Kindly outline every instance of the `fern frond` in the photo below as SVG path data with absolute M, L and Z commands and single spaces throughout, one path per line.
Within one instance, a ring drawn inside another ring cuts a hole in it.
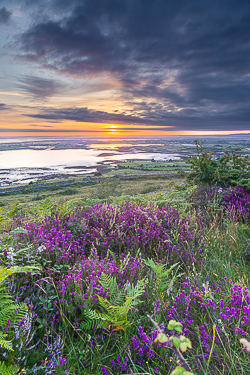
M 4 348 L 8 350 L 12 350 L 13 352 L 12 346 L 12 342 L 5 339 L 6 335 L 5 333 L 5 335 L 2 333 L 0 333 L 0 344 L 1 348 Z
M 124 298 L 125 296 L 123 291 L 119 291 L 117 294 L 117 295 L 114 296 L 111 301 L 113 305 L 118 306 L 118 305 L 122 305 L 124 301 Z
M 81 322 L 80 329 L 85 330 L 91 330 L 96 327 L 98 326 L 99 328 L 104 327 L 106 326 L 107 322 L 105 318 L 105 315 L 98 312 L 99 311 L 92 310 L 88 310 L 84 312 L 84 320 L 82 323 Z
M 17 370 L 17 368 L 12 365 L 7 365 L 3 362 L 0 361 L 0 374 L 3 375 L 13 375 Z
M 24 303 L 19 305 L 19 304 L 12 303 L 12 304 L 6 306 L 0 310 L 0 328 L 7 324 L 8 320 L 10 320 L 10 323 L 16 322 L 20 322 L 24 318 L 27 311 L 27 307 Z
M 106 311 L 106 313 L 102 314 L 102 318 L 106 320 L 108 327 L 115 327 L 120 330 L 121 329 L 125 330 L 130 324 L 127 317 L 130 309 L 139 303 L 138 297 L 139 297 L 143 294 L 145 285 L 145 279 L 138 281 L 137 285 L 129 284 L 131 283 L 126 284 L 124 290 L 117 292 L 117 284 L 115 279 L 108 277 L 104 276 L 103 280 L 106 285 L 115 285 L 116 289 L 116 295 L 111 299 L 104 298 L 98 295 L 99 303 L 102 309 Z M 119 306 L 117 302 L 118 302 L 119 300 Z
M 169 276 L 171 272 L 172 272 L 174 268 L 178 266 L 178 262 L 167 269 L 163 269 L 165 268 L 165 265 L 163 264 L 156 264 L 152 259 L 148 259 L 144 261 L 145 264 L 151 268 L 159 282 L 159 287 L 161 291 L 163 291 L 168 288 L 170 283 L 175 279 L 175 275 L 170 281 Z
M 34 270 L 34 269 L 39 270 L 41 269 L 38 267 L 32 267 L 26 266 L 22 267 L 16 266 L 10 268 L 0 267 L 0 284 L 10 276 L 16 273 L 26 272 L 30 272 Z
M 104 288 L 106 291 L 109 290 L 109 295 L 111 299 L 117 294 L 117 284 L 116 279 L 104 273 L 102 273 L 100 277 L 100 283 Z
M 132 284 L 128 283 L 125 287 L 126 299 L 126 304 L 130 303 L 130 306 L 133 301 L 133 307 L 135 304 L 139 304 L 135 300 L 141 296 L 144 293 L 145 285 L 146 282 L 145 279 L 140 279 L 136 285 L 136 286 Z

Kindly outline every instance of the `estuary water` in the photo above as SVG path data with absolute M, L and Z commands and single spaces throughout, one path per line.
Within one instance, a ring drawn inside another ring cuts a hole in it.
M 43 149 L 35 149 L 42 146 L 33 146 L 32 149 L 24 149 L 0 151 L 0 186 L 6 186 L 12 184 L 27 183 L 44 178 L 46 179 L 64 175 L 85 174 L 93 173 L 97 171 L 96 166 L 103 164 L 115 165 L 115 161 L 121 161 L 134 159 L 177 160 L 181 160 L 178 154 L 154 152 L 143 152 L 139 150 L 131 150 L 131 144 L 103 144 L 101 145 L 89 145 L 84 148 L 54 149 L 50 147 Z M 147 145 L 143 144 L 144 148 Z

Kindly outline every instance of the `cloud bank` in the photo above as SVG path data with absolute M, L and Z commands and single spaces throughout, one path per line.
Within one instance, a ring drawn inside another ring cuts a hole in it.
M 49 0 L 45 2 L 29 0 L 25 2 L 26 9 L 32 9 L 33 23 L 18 38 L 21 59 L 58 74 L 75 77 L 83 81 L 104 77 L 113 78 L 119 82 L 119 89 L 117 93 L 130 110 L 125 113 L 119 112 L 115 114 L 91 110 L 91 104 L 86 108 L 71 108 L 43 110 L 35 115 L 37 118 L 60 119 L 68 119 L 76 121 L 113 122 L 128 124 L 175 126 L 177 130 L 205 129 L 212 130 L 250 130 L 250 3 L 244 0 L 211 1 L 197 0 L 190 1 L 158 0 L 75 0 L 69 1 Z M 54 81 L 46 82 L 33 77 L 27 77 L 19 84 L 23 89 L 36 96 L 47 97 L 54 94 L 60 90 L 60 84 Z

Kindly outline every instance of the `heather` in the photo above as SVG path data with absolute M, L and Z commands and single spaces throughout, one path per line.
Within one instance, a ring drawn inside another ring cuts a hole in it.
M 250 341 L 249 239 L 250 234 L 248 193 L 241 187 L 196 186 L 185 183 L 180 185 L 171 184 L 168 190 L 159 193 L 131 196 L 110 197 L 108 201 L 72 200 L 61 205 L 51 200 L 36 203 L 31 207 L 16 205 L 1 211 L 1 267 L 30 267 L 26 273 L 14 273 L 5 284 L 15 304 L 25 304 L 26 309 L 21 321 L 5 321 L 4 329 L 5 338 L 11 341 L 13 350 L 0 347 L 0 362 L 11 366 L 11 373 L 22 374 L 92 374 L 96 375 L 129 374 L 170 374 L 180 370 L 182 364 L 178 355 L 178 348 L 186 347 L 181 353 L 189 369 L 186 373 L 201 374 L 244 374 L 250 371 L 249 354 L 240 342 L 243 338 Z M 178 322 L 177 329 L 170 321 Z

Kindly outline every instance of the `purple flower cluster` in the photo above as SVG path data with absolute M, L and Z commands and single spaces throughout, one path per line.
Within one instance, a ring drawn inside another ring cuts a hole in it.
M 143 261 L 138 258 L 133 258 L 130 254 L 124 255 L 122 253 L 118 260 L 109 257 L 101 258 L 94 249 L 88 258 L 78 261 L 72 269 L 66 272 L 62 280 L 59 281 L 58 286 L 59 293 L 63 295 L 68 294 L 69 296 L 69 301 L 67 301 L 67 306 L 68 312 L 73 309 L 74 310 L 81 308 L 84 304 L 96 304 L 98 300 L 97 294 L 108 299 L 109 296 L 109 289 L 105 289 L 100 283 L 100 279 L 101 275 L 105 274 L 116 278 L 117 282 L 117 289 L 123 289 L 126 282 L 137 282 L 139 273 L 143 266 Z
M 64 370 L 67 366 L 63 344 L 60 337 L 36 343 L 36 335 L 48 337 L 48 332 L 62 333 L 62 313 L 69 320 L 76 331 L 86 322 L 86 311 L 98 309 L 102 313 L 98 300 L 98 296 L 110 299 L 115 298 L 103 281 L 105 275 L 115 279 L 118 292 L 123 291 L 127 282 L 136 285 L 138 281 L 149 275 L 149 271 L 143 260 L 153 258 L 156 263 L 165 262 L 169 264 L 177 262 L 184 266 L 201 261 L 203 249 L 203 228 L 200 220 L 193 217 L 187 218 L 182 216 L 170 206 L 159 208 L 155 206 L 147 207 L 127 203 L 121 206 L 99 205 L 89 208 L 79 208 L 66 217 L 47 217 L 41 223 L 35 219 L 22 223 L 27 232 L 14 234 L 17 240 L 13 247 L 21 250 L 27 248 L 25 252 L 19 251 L 18 259 L 14 256 L 15 252 L 6 247 L 5 254 L 8 261 L 26 263 L 34 259 L 43 266 L 42 274 L 18 275 L 10 282 L 19 286 L 17 298 L 27 302 L 32 311 L 36 328 L 35 336 L 30 336 L 30 345 L 45 349 L 39 363 L 45 373 L 56 373 Z M 141 304 L 129 310 L 128 319 L 134 327 L 125 334 L 128 344 L 124 345 L 122 350 L 103 362 L 102 370 L 104 374 L 130 372 L 134 365 L 147 368 L 147 362 L 153 368 L 166 354 L 165 344 L 155 343 L 157 332 L 148 326 L 149 322 L 141 318 L 146 311 L 162 318 L 167 314 L 172 317 L 184 313 L 185 330 L 192 329 L 187 323 L 186 318 L 192 323 L 192 319 L 182 306 L 184 296 L 180 293 L 172 303 L 166 303 L 151 293 L 155 294 L 154 281 L 146 279 L 144 295 L 140 300 Z M 102 354 L 103 346 L 114 345 L 121 348 L 123 333 L 116 327 L 110 326 L 114 331 L 92 329 L 90 324 L 87 329 L 92 334 L 89 342 L 90 352 L 86 351 L 86 362 L 96 349 Z M 196 290 L 187 292 L 192 287 L 187 283 L 183 290 L 191 301 Z M 220 310 L 227 315 L 228 300 L 224 300 L 226 307 Z M 212 343 L 204 336 L 207 330 L 204 322 L 205 331 L 203 340 L 207 340 L 209 348 Z M 209 308 L 213 308 L 214 299 L 211 299 L 211 307 L 209 301 Z M 245 327 L 237 325 L 237 329 L 245 329 Z M 151 270 L 150 277 L 154 277 Z M 164 319 L 164 324 L 168 321 Z
M 73 263 L 76 259 L 81 258 L 85 255 L 84 247 L 79 240 L 74 237 L 71 231 L 67 229 L 66 224 L 62 219 L 47 217 L 42 223 L 29 222 L 25 225 L 25 229 L 28 231 L 28 235 L 23 235 L 24 239 L 28 237 L 29 242 L 32 242 L 34 246 L 38 249 L 41 254 L 41 256 L 47 260 L 51 260 L 55 264 L 64 264 Z
M 242 187 L 232 187 L 224 191 L 223 197 L 220 202 L 220 204 L 224 206 L 225 211 L 229 214 L 229 216 L 235 220 L 238 220 L 249 221 L 250 217 L 250 193 L 246 192 Z
M 226 343 L 230 336 L 230 343 L 237 343 L 237 337 L 249 335 L 250 331 L 250 293 L 247 288 L 239 284 L 234 284 L 230 282 L 226 278 L 222 281 L 209 283 L 208 277 L 206 284 L 201 285 L 197 282 L 191 285 L 190 281 L 187 277 L 183 285 L 183 290 L 176 296 L 168 309 L 166 319 L 175 319 L 181 322 L 184 328 L 184 332 L 189 335 L 192 342 L 196 343 L 200 341 L 203 348 L 204 357 L 208 358 L 211 349 L 213 336 L 212 331 L 213 324 L 216 328 L 216 332 L 215 343 L 219 346 L 221 342 L 218 336 L 221 336 Z M 197 330 L 194 328 L 198 328 L 198 338 L 197 335 Z M 200 324 L 203 319 L 204 324 Z
M 41 223 L 27 223 L 25 227 L 28 232 L 28 240 L 33 242 L 36 247 L 43 249 L 42 256 L 56 264 L 73 264 L 88 255 L 93 248 L 97 249 L 99 255 L 105 256 L 109 250 L 118 255 L 130 253 L 134 255 L 140 250 L 142 256 L 153 257 L 159 261 L 181 261 L 185 264 L 198 261 L 202 252 L 202 225 L 197 221 L 190 218 L 181 217 L 175 209 L 167 206 L 162 208 L 137 206 L 128 203 L 123 206 L 99 205 L 89 208 L 77 209 L 70 217 L 58 219 L 47 218 Z
M 143 326 L 138 326 L 138 334 L 132 337 L 129 344 L 125 348 L 125 357 L 121 358 L 119 355 L 111 361 L 111 366 L 114 370 L 124 372 L 130 372 L 132 365 L 146 366 L 152 359 L 163 360 L 159 353 L 159 349 L 167 347 L 169 345 L 166 343 L 156 343 L 154 342 L 158 334 L 157 330 L 149 328 L 150 332 L 148 334 Z M 164 357 L 166 354 L 166 349 L 163 352 Z M 157 367 L 153 370 L 157 371 Z M 105 371 L 102 372 L 105 374 Z

